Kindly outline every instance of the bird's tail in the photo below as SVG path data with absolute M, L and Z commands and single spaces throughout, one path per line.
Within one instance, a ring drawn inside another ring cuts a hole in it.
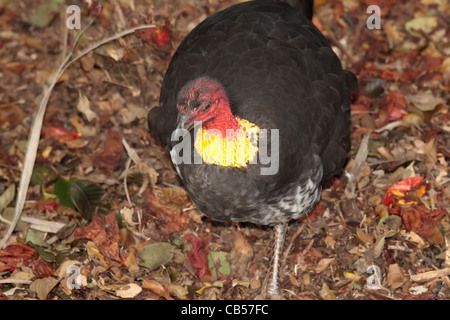
M 275 1 L 281 2 L 287 4 L 296 9 L 300 11 L 310 20 L 312 19 L 313 15 L 314 0 L 277 0 Z

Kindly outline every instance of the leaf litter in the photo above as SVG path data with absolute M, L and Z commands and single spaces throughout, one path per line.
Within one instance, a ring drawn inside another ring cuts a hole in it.
M 206 1 L 201 7 L 195 0 L 156 2 L 145 0 L 128 3 L 105 4 L 103 8 L 82 7 L 82 17 L 97 17 L 79 39 L 80 51 L 97 39 L 130 27 L 152 22 L 157 28 L 139 31 L 90 53 L 69 67 L 60 77 L 49 98 L 33 174 L 20 221 L 0 254 L 0 299 L 252 299 L 258 296 L 269 265 L 273 234 L 271 229 L 247 224 L 218 223 L 201 216 L 182 187 L 164 149 L 147 133 L 145 112 L 157 104 L 163 76 L 174 50 L 192 28 L 213 12 L 231 5 L 233 1 Z M 281 286 L 285 299 L 419 299 L 448 300 L 450 296 L 450 219 L 449 215 L 450 183 L 448 163 L 450 158 L 449 96 L 450 76 L 447 27 L 444 22 L 445 1 L 382 2 L 382 30 L 366 30 L 366 3 L 331 0 L 317 1 L 315 22 L 328 39 L 345 66 L 358 75 L 360 89 L 352 98 L 352 151 L 345 175 L 336 179 L 322 191 L 322 201 L 306 216 L 290 224 L 283 259 Z M 9 214 L 16 205 L 18 195 L 12 192 L 19 183 L 29 129 L 36 111 L 37 98 L 55 70 L 60 51 L 65 51 L 63 19 L 58 14 L 62 1 L 46 0 L 23 9 L 13 2 L 1 6 L 0 61 L 3 75 L 0 79 L 0 192 L 1 205 L 0 236 L 6 233 L 13 220 Z M 80 287 L 75 288 L 69 284 L 68 266 L 80 267 Z M 62 224 L 63 228 L 35 231 L 36 221 Z M 126 157 L 134 159 L 124 183 Z M 78 35 L 68 31 L 69 46 Z M 79 182 L 73 192 L 67 182 Z

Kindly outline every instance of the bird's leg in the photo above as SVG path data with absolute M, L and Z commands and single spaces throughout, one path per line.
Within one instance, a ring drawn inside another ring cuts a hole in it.
M 275 226 L 275 236 L 274 253 L 272 261 L 272 274 L 269 280 L 268 289 L 267 293 L 269 298 L 275 298 L 279 297 L 278 290 L 278 276 L 280 265 L 280 258 L 284 242 L 285 236 L 285 224 L 279 224 Z

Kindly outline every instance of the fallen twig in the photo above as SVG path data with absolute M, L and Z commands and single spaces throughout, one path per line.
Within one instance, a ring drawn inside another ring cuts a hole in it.
M 18 190 L 14 217 L 9 228 L 3 237 L 0 243 L 0 249 L 3 248 L 14 230 L 24 206 L 29 185 L 36 158 L 41 130 L 44 117 L 48 101 L 52 91 L 58 80 L 64 72 L 71 64 L 97 48 L 109 42 L 117 39 L 141 29 L 154 28 L 156 25 L 143 25 L 126 30 L 106 38 L 95 43 L 83 50 L 76 56 L 70 60 L 73 50 L 68 54 L 54 76 L 51 83 L 48 88 L 44 89 L 45 93 L 43 97 L 38 110 L 35 116 L 31 129 L 28 141 L 28 145 L 25 156 L 25 160 Z M 79 38 L 78 36 L 73 47 L 75 47 L 77 41 Z
M 427 282 L 437 278 L 444 277 L 450 275 L 450 268 L 443 268 L 445 269 L 435 270 L 431 271 L 417 274 L 410 277 L 411 281 L 416 282 Z
M 0 284 L 31 284 L 32 281 L 31 280 L 15 279 L 1 279 L 0 282 Z
M 350 198 L 355 198 L 356 179 L 362 167 L 366 161 L 368 153 L 368 143 L 370 136 L 370 131 L 366 133 L 366 134 L 362 140 L 359 149 L 355 158 L 353 166 L 351 170 L 350 177 L 345 190 L 345 194 Z

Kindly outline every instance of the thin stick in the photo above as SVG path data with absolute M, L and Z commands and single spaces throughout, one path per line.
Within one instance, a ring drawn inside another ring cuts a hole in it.
M 361 169 L 366 161 L 368 153 L 368 144 L 370 136 L 370 130 L 364 137 L 361 142 L 361 144 L 356 156 L 351 172 L 350 177 L 345 190 L 345 194 L 350 198 L 355 198 L 356 179 Z
M 0 249 L 3 249 L 16 226 L 25 203 L 27 192 L 36 158 L 43 121 L 48 101 L 51 93 L 58 80 L 67 68 L 73 63 L 88 53 L 105 44 L 129 34 L 133 33 L 138 30 L 155 27 L 155 25 L 143 25 L 126 30 L 106 38 L 97 42 L 80 52 L 77 56 L 70 60 L 70 55 L 68 55 L 58 69 L 41 102 L 33 123 L 29 137 L 27 150 L 25 156 L 25 160 L 18 191 L 14 217 L 9 228 L 0 243 Z
M 131 158 L 128 158 L 125 165 L 124 179 L 123 183 L 124 185 L 124 189 L 127 200 L 131 208 L 133 208 L 133 204 L 132 204 L 128 189 L 127 182 L 127 178 L 129 173 L 129 169 L 131 162 Z
M 435 270 L 431 271 L 417 274 L 415 275 L 411 275 L 410 277 L 411 281 L 416 282 L 425 282 L 430 281 L 436 278 L 444 277 L 450 275 L 450 268 L 443 268 L 445 269 Z
M 0 282 L 0 284 L 31 284 L 32 282 L 31 280 L 15 279 L 1 279 Z

